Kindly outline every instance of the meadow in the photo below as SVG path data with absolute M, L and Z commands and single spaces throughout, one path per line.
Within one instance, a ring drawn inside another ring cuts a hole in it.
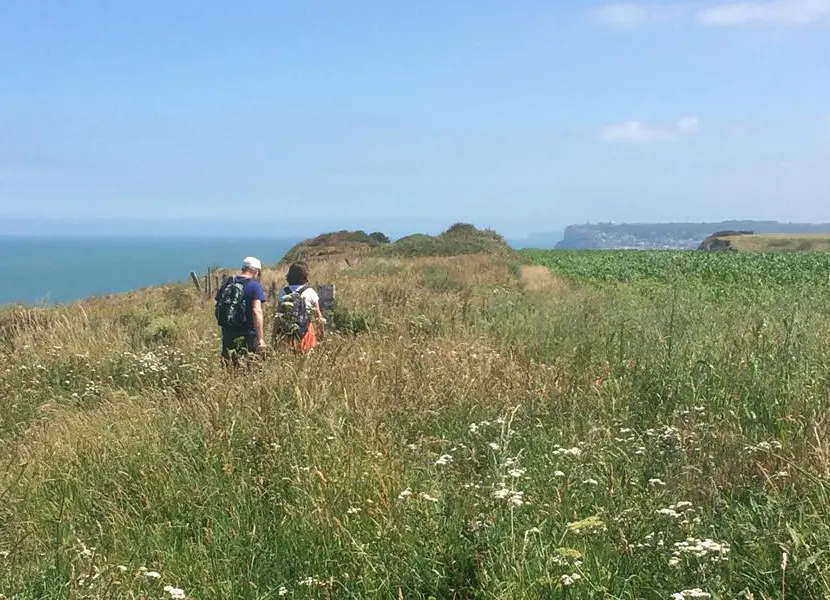
M 0 599 L 160 599 L 395 598 L 816 599 L 830 597 L 830 392 L 828 258 L 824 255 L 586 252 L 528 252 L 432 258 L 369 256 L 353 261 L 314 261 L 313 280 L 337 283 L 340 327 L 307 359 L 276 349 L 250 368 L 231 373 L 221 368 L 212 305 L 183 283 L 53 308 L 6 308 L 0 316 Z M 266 280 L 278 279 L 283 271 L 268 270 Z

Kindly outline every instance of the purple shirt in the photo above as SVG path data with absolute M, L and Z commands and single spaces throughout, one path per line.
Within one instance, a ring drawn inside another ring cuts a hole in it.
M 266 295 L 259 281 L 254 278 L 248 278 L 237 275 L 233 277 L 233 281 L 244 281 L 242 299 L 242 303 L 245 314 L 245 324 L 242 329 L 233 331 L 236 333 L 251 335 L 256 334 L 253 317 L 253 301 L 257 299 L 264 303 L 266 302 Z M 220 297 L 224 285 L 216 292 L 216 300 Z

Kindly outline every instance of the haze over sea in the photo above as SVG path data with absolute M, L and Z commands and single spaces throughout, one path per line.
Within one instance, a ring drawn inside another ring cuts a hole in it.
M 147 286 L 187 280 L 190 270 L 202 274 L 207 267 L 215 265 L 234 269 L 248 255 L 258 256 L 266 266 L 278 262 L 289 248 L 299 240 L 284 238 L 250 237 L 241 235 L 234 237 L 68 236 L 0 236 L 0 304 L 19 302 L 27 304 L 61 303 L 96 295 L 127 291 Z

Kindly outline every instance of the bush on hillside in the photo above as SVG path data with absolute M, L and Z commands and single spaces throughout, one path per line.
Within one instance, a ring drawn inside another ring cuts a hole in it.
M 369 237 L 376 241 L 379 245 L 385 245 L 391 243 L 390 238 L 381 232 L 374 232 L 370 234 L 369 233 Z
M 508 254 L 512 252 L 509 246 L 502 236 L 492 230 L 481 230 L 470 224 L 462 223 L 457 223 L 438 236 L 432 236 L 421 234 L 413 234 L 400 239 L 383 250 L 389 254 L 408 257 L 447 256 L 483 253 L 492 254 Z
M 286 264 L 302 260 L 331 257 L 340 255 L 347 256 L 367 252 L 389 243 L 389 238 L 381 232 L 375 232 L 368 234 L 362 230 L 352 231 L 342 230 L 342 231 L 326 233 L 311 239 L 300 242 L 290 249 L 281 260 L 279 264 Z

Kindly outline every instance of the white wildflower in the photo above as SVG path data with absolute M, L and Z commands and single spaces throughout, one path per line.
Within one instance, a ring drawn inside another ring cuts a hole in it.
M 770 452 L 773 450 L 779 450 L 783 447 L 780 441 L 774 440 L 770 442 L 763 441 L 755 445 L 744 446 L 744 450 L 750 452 Z
M 671 599 L 674 600 L 686 600 L 692 598 L 710 598 L 711 594 L 705 592 L 699 588 L 692 589 L 686 590 L 672 594 Z
M 479 425 L 475 423 L 471 423 L 468 428 L 471 433 L 477 433 L 479 429 Z
M 310 586 L 314 585 L 317 581 L 315 577 L 311 576 L 305 578 L 298 581 L 297 584 L 300 585 L 306 586 Z
M 557 445 L 554 449 L 553 454 L 559 456 L 568 455 L 576 457 L 580 456 L 582 452 L 580 448 L 576 447 L 568 448 L 570 449 L 563 448 Z
M 730 549 L 728 543 L 722 543 L 716 542 L 710 539 L 701 540 L 696 538 L 688 538 L 687 540 L 674 543 L 675 550 L 673 554 L 676 558 L 682 555 L 691 555 L 700 558 L 710 558 L 712 562 L 727 562 Z
M 0 558 L 7 559 L 10 554 L 10 552 L 5 550 L 4 551 L 0 551 Z
M 126 566 L 122 565 L 118 565 L 117 568 L 121 573 L 126 573 L 128 569 Z
M 519 478 L 521 477 L 526 473 L 526 469 L 520 468 L 513 468 L 508 471 L 508 475 L 513 478 Z
M 288 594 L 288 589 L 283 585 L 281 585 L 278 589 L 278 595 L 280 596 L 284 596 Z
M 666 486 L 665 482 L 658 478 L 653 478 L 648 481 L 649 485 L 656 486 Z
M 162 576 L 156 571 L 148 571 L 144 573 L 144 576 L 151 579 L 158 579 Z
M 494 491 L 493 496 L 494 498 L 499 499 L 504 499 L 508 497 L 512 491 L 508 488 L 501 488 L 501 489 Z
M 673 509 L 669 508 L 664 508 L 657 511 L 655 511 L 659 514 L 660 514 L 674 518 L 680 518 L 678 517 L 682 516 Z
M 582 481 L 583 484 L 588 485 L 596 486 L 599 484 L 598 481 L 592 478 L 590 478 Z
M 493 451 L 498 451 L 500 448 L 498 444 L 494 442 L 490 442 L 488 445 L 490 449 L 495 450 Z
M 355 507 L 351 507 L 345 512 L 349 515 L 356 514 L 360 512 L 361 512 L 361 508 Z
M 413 493 L 410 487 L 408 487 L 400 493 L 398 497 L 399 500 L 403 500 L 411 496 Z
M 670 567 L 675 567 L 679 565 L 680 561 L 681 560 L 677 557 L 672 557 L 669 561 L 669 563 L 668 563 Z
M 183 600 L 186 596 L 184 590 L 171 586 L 165 586 L 164 590 L 169 594 L 172 600 Z
M 500 500 L 506 500 L 513 505 L 518 507 L 523 505 L 526 503 L 524 499 L 524 492 L 511 489 L 506 487 L 503 487 L 493 492 L 493 497 Z
M 435 503 L 439 502 L 438 498 L 434 497 L 429 494 L 425 492 L 421 492 L 420 496 L 423 500 Z
M 453 462 L 453 458 L 452 456 L 448 454 L 444 454 L 435 461 L 435 465 L 438 466 L 444 466 Z
M 561 576 L 560 581 L 563 586 L 567 587 L 571 586 L 575 583 L 581 579 L 581 575 L 578 573 L 573 573 L 569 575 L 565 574 Z
M 560 470 L 558 470 L 554 472 L 554 476 L 557 477 L 564 477 L 566 476 L 565 473 Z

